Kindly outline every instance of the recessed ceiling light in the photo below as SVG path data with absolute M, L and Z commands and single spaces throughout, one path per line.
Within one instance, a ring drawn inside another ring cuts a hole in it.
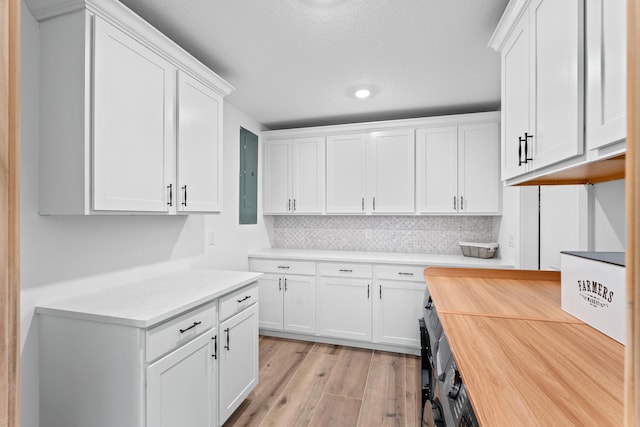
M 364 99 L 369 97 L 371 95 L 371 91 L 368 89 L 359 89 L 355 91 L 355 96 L 360 99 Z

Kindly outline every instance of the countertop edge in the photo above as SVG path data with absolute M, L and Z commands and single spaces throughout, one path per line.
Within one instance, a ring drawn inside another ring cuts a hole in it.
M 35 307 L 36 314 L 69 318 L 131 327 L 144 329 L 148 329 L 155 326 L 194 308 L 201 306 L 243 287 L 258 280 L 264 274 L 255 272 L 245 272 L 249 277 L 226 287 L 214 291 L 210 294 L 204 297 L 197 298 L 189 302 L 173 308 L 160 315 L 144 320 L 90 313 L 53 307 L 54 303 L 49 306 L 45 305 L 40 305 Z
M 303 252 L 306 250 L 287 249 L 281 253 L 275 248 L 261 251 L 249 252 L 248 259 L 282 259 L 312 261 L 343 262 L 386 264 L 398 264 L 422 266 L 432 266 L 474 268 L 490 268 L 513 269 L 514 265 L 501 259 L 487 259 L 468 257 L 461 255 L 433 254 L 393 253 L 344 251 L 339 254 L 330 252 L 324 253 L 320 251 L 309 253 Z M 455 257 L 460 259 L 444 260 L 438 260 L 439 257 Z M 298 251 L 300 253 L 290 253 Z

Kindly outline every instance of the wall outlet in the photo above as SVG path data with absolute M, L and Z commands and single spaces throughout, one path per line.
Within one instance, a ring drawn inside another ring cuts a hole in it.
M 515 247 L 514 238 L 514 237 L 513 233 L 509 233 L 508 236 L 508 245 L 511 247 Z
M 207 241 L 208 245 L 215 245 L 215 232 L 209 232 L 207 237 Z

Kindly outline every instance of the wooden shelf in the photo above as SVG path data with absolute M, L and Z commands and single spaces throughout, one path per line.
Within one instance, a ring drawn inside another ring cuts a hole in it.
M 515 186 L 561 185 L 594 184 L 621 179 L 625 179 L 625 155 L 624 154 L 612 158 L 585 163 L 545 175 L 536 177 L 528 181 L 517 184 Z

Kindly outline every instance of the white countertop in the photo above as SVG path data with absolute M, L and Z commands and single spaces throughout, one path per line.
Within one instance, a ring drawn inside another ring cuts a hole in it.
M 271 248 L 249 253 L 248 258 L 269 259 L 276 258 L 281 259 L 319 261 L 344 262 L 362 262 L 380 264 L 395 264 L 427 266 L 438 266 L 484 268 L 513 268 L 513 265 L 500 259 L 485 259 L 470 257 L 466 257 L 462 255 L 428 254 L 395 253 L 344 251 L 294 249 Z
M 257 273 L 203 269 L 186 269 L 92 293 L 36 306 L 36 313 L 118 324 L 142 328 L 147 328 L 233 291 L 257 280 L 263 274 Z

